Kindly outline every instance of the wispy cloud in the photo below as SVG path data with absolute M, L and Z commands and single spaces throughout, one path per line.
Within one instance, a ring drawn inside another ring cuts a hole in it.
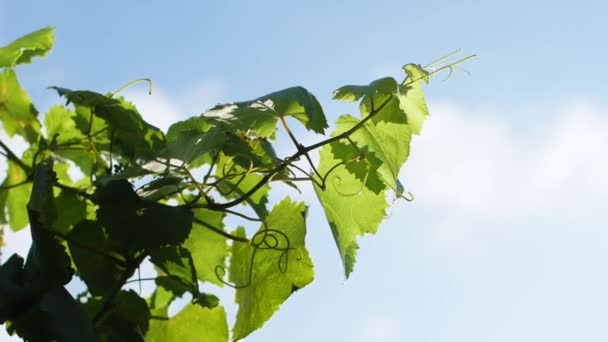
M 518 114 L 474 113 L 449 105 L 435 105 L 431 107 L 432 116 L 428 120 L 422 135 L 412 142 L 412 154 L 404 172 L 409 187 L 415 191 L 419 205 L 439 209 L 498 216 L 516 213 L 521 214 L 550 215 L 587 212 L 597 207 L 598 200 L 608 200 L 608 161 L 603 156 L 608 148 L 608 137 L 605 133 L 608 128 L 606 111 L 589 103 L 580 102 L 565 105 L 552 116 L 540 116 L 551 118 L 537 127 L 530 127 L 530 122 L 540 122 L 521 116 L 520 120 L 506 119 Z
M 399 319 L 390 315 L 384 314 L 370 314 L 366 321 L 364 323 L 359 334 L 361 342 L 366 341 L 386 342 L 391 341 L 401 341 L 410 340 L 405 338 L 402 335 Z
M 170 92 L 156 86 L 152 94 L 148 94 L 146 90 L 129 90 L 125 92 L 124 96 L 135 104 L 145 120 L 156 126 L 164 131 L 173 123 L 191 116 L 199 114 L 221 101 L 224 96 L 224 86 L 220 81 L 208 80 L 191 88 L 177 92 Z

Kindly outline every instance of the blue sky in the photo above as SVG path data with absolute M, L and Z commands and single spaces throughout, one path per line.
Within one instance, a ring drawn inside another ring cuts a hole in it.
M 0 45 L 45 25 L 56 26 L 56 48 L 47 58 L 19 69 L 21 80 L 41 110 L 60 100 L 45 87 L 52 85 L 110 91 L 135 78 L 152 77 L 156 89 L 151 97 L 138 87 L 127 93 L 149 120 L 163 128 L 172 121 L 196 114 L 219 102 L 249 99 L 293 85 L 302 85 L 318 96 L 331 118 L 356 110 L 356 106 L 331 102 L 331 92 L 341 84 L 366 83 L 379 76 L 400 75 L 400 65 L 410 62 L 425 64 L 457 48 L 479 56 L 465 66 L 472 76 L 458 73 L 445 83 L 440 76 L 426 88 L 431 114 L 421 136 L 416 139 L 402 177 L 417 199 L 412 203 L 396 203 L 377 236 L 363 238 L 354 275 L 344 282 L 336 250 L 320 207 L 313 203 L 308 219 L 308 242 L 316 269 L 316 281 L 288 301 L 264 328 L 246 341 L 603 341 L 608 340 L 608 276 L 604 261 L 608 259 L 608 220 L 604 206 L 608 197 L 608 162 L 605 157 L 608 146 L 607 59 L 605 5 L 598 1 L 510 1 L 506 2 L 454 1 L 415 2 L 403 1 L 210 2 L 110 1 L 94 4 L 76 1 L 37 2 L 0 0 Z M 9 234 L 8 250 L 22 250 L 26 234 Z M 310 143 L 321 138 L 300 134 Z M 309 190 L 303 198 L 315 201 Z

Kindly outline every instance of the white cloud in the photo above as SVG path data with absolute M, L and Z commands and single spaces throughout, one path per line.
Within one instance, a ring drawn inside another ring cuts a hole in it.
M 197 115 L 203 112 L 221 102 L 225 102 L 225 85 L 220 81 L 212 79 L 205 81 L 194 87 L 189 91 L 185 92 L 179 99 L 181 103 L 181 107 L 187 116 Z
M 402 335 L 399 319 L 386 314 L 372 314 L 366 320 L 361 328 L 360 337 L 360 341 L 374 341 L 378 342 L 389 341 L 401 341 L 406 340 Z
M 169 126 L 173 123 L 201 113 L 207 109 L 213 106 L 221 100 L 224 92 L 224 88 L 221 82 L 208 80 L 188 90 L 178 93 L 169 93 L 162 89 L 155 87 L 151 95 L 146 90 L 128 90 L 123 94 L 126 98 L 134 103 L 145 120 L 166 132 Z
M 169 99 L 161 89 L 155 89 L 151 95 L 144 91 L 127 91 L 124 96 L 130 101 L 133 102 L 146 121 L 166 132 L 166 131 L 171 124 L 182 119 L 180 114 L 179 105 Z
M 608 200 L 608 162 L 604 156 L 608 146 L 608 118 L 601 109 L 587 103 L 576 103 L 565 106 L 553 116 L 539 115 L 550 119 L 541 126 L 529 127 L 533 121 L 539 123 L 540 119 L 519 118 L 515 113 L 487 113 L 473 112 L 449 105 L 431 105 L 432 116 L 428 119 L 422 135 L 413 140 L 411 157 L 404 171 L 407 186 L 415 193 L 418 204 L 430 208 L 480 214 L 493 217 L 516 214 L 521 215 L 554 215 L 558 209 L 571 214 L 579 214 L 588 212 L 598 205 L 598 200 Z

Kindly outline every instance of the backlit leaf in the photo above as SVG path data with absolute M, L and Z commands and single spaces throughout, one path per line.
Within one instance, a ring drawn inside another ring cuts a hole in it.
M 20 38 L 3 47 L 0 48 L 0 67 L 12 67 L 18 64 L 25 63 L 30 63 L 33 57 L 42 57 L 52 48 L 54 39 L 53 29 L 50 26 L 31 33 Z
M 232 256 L 230 263 L 230 281 L 237 286 L 236 301 L 239 307 L 235 324 L 233 328 L 233 338 L 238 341 L 258 329 L 278 310 L 280 305 L 296 290 L 302 288 L 313 281 L 314 275 L 312 262 L 305 247 L 305 241 L 306 229 L 305 224 L 306 206 L 302 203 L 293 202 L 288 197 L 275 206 L 265 220 L 266 225 L 262 226 L 250 243 L 233 242 Z M 239 228 L 234 234 L 244 236 L 244 228 Z
M 202 226 L 195 224 L 188 238 L 183 245 L 190 250 L 192 256 L 199 280 L 213 283 L 219 286 L 223 285 L 216 275 L 215 270 L 217 266 L 225 267 L 225 262 L 229 251 L 226 238 Z M 226 213 L 202 209 L 197 209 L 194 213 L 196 218 L 216 228 L 223 230 L 223 219 Z
M 204 308 L 195 304 L 188 304 L 176 315 L 167 320 L 152 320 L 150 323 L 150 328 L 146 336 L 146 342 L 190 341 L 211 342 L 228 342 L 228 328 L 226 318 L 226 314 L 223 307 L 219 306 L 212 309 Z M 156 314 L 163 313 L 156 310 Z
M 344 165 L 333 167 L 345 161 L 334 158 L 330 146 L 326 146 L 321 149 L 320 157 L 319 172 L 325 175 L 330 169 L 334 169 L 328 175 L 324 190 L 315 185 L 315 190 L 325 212 L 342 260 L 346 277 L 350 275 L 353 269 L 358 248 L 357 237 L 367 233 L 375 233 L 386 214 L 384 210 L 388 207 L 384 192 L 375 192 L 367 187 L 357 176 L 349 171 Z
M 187 287 L 189 291 L 196 295 L 198 294 L 198 282 L 196 270 L 190 253 L 187 248 L 180 247 L 168 246 L 155 249 L 150 253 L 151 262 L 163 271 L 167 275 L 180 282 Z
M 96 221 L 85 220 L 80 222 L 70 231 L 68 244 L 73 261 L 77 268 L 79 276 L 86 284 L 92 295 L 99 296 L 104 296 L 108 295 L 120 280 L 124 268 L 118 265 L 115 261 L 110 258 L 111 255 L 118 256 L 107 237 L 102 226 Z M 99 252 L 106 253 L 107 255 L 99 254 Z
M 5 69 L 0 75 L 0 121 L 3 123 L 4 130 L 10 138 L 16 134 L 22 136 L 28 143 L 37 143 L 40 135 L 40 124 L 37 118 L 38 112 L 33 105 L 30 98 L 25 91 L 21 87 L 17 79 L 15 72 L 11 69 Z
M 302 87 L 291 87 L 258 98 L 254 100 L 216 106 L 202 115 L 237 130 L 244 131 L 253 136 L 267 138 L 273 138 L 277 122 L 280 117 L 292 116 L 302 123 L 309 130 L 322 134 L 328 126 L 322 109 L 316 97 Z

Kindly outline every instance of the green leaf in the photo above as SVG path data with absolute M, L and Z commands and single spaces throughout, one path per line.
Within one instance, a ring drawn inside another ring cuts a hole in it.
M 391 77 L 386 77 L 384 78 L 378 79 L 372 82 L 368 85 L 349 85 L 343 86 L 334 91 L 333 99 L 340 100 L 345 100 L 353 102 L 362 98 L 366 98 L 375 95 L 391 95 L 397 91 L 397 83 L 395 79 Z
M 165 146 L 165 138 L 163 133 L 157 128 L 144 121 L 134 105 L 123 98 L 114 98 L 90 91 L 73 91 L 68 89 L 56 87 L 50 87 L 75 105 L 89 107 L 94 115 L 104 120 L 110 129 L 108 133 L 113 147 L 113 152 L 118 152 L 130 160 L 135 161 L 138 159 L 150 160 L 155 158 L 157 153 Z M 87 121 L 84 125 L 80 122 L 80 126 L 86 126 L 90 119 L 81 117 L 79 120 Z
M 195 225 L 192 230 L 188 238 L 182 245 L 190 250 L 192 256 L 199 280 L 213 283 L 219 286 L 223 286 L 223 283 L 217 278 L 215 270 L 217 266 L 225 268 L 225 262 L 229 252 L 226 238 L 204 227 Z M 202 209 L 197 209 L 194 213 L 196 218 L 217 228 L 223 230 L 223 220 L 226 213 Z
M 86 136 L 76 127 L 76 123 L 74 120 L 76 113 L 60 105 L 55 105 L 46 113 L 44 121 L 47 134 L 47 138 L 49 141 L 54 140 L 56 144 L 62 144 L 70 142 L 79 142 L 85 140 Z
M 33 301 L 33 294 L 27 290 L 23 281 L 23 266 L 24 260 L 16 254 L 13 254 L 5 263 L 0 266 L 0 325 L 7 321 L 28 310 L 31 302 Z
M 17 79 L 15 72 L 11 69 L 5 69 L 0 75 L 0 121 L 2 121 L 4 129 L 8 136 L 11 137 L 17 134 L 25 138 L 25 140 L 31 144 L 37 143 L 40 135 L 40 124 L 37 119 L 38 112 L 33 105 L 31 100 L 27 93 L 21 87 Z
M 82 220 L 86 217 L 86 204 L 83 199 L 79 198 L 78 195 L 68 191 L 61 191 L 61 193 L 56 197 L 54 203 L 59 214 L 53 225 L 53 229 L 61 233 L 67 233 L 74 225 Z
M 224 155 L 229 157 L 231 161 L 246 169 L 253 167 L 262 169 L 267 168 L 273 168 L 276 164 L 277 157 L 273 147 L 266 138 L 251 138 L 244 136 L 237 136 L 233 134 L 227 134 L 227 138 L 222 148 Z
M 372 120 L 368 121 L 359 129 L 350 135 L 350 139 L 354 142 L 359 150 L 365 151 L 363 154 L 367 160 L 374 160 L 377 167 L 377 171 L 384 182 L 388 182 L 391 188 L 395 188 L 399 172 L 409 155 L 409 150 L 412 133 L 405 116 L 399 108 L 397 99 L 393 98 Z M 335 134 L 339 134 L 353 127 L 361 121 L 349 115 L 343 115 L 337 121 L 337 126 Z M 357 151 L 356 148 L 351 145 L 349 149 Z M 346 166 L 348 168 L 356 164 L 351 163 Z M 345 161 L 352 159 L 340 158 Z
M 120 291 L 114 299 L 112 310 L 96 325 L 97 340 L 105 342 L 143 342 L 146 335 L 150 327 L 150 319 L 151 313 L 145 300 L 140 297 L 133 290 L 127 291 Z M 92 298 L 84 304 L 86 312 L 91 316 L 98 312 L 102 304 L 100 299 Z
M 149 307 L 152 313 L 156 313 L 159 309 L 161 314 L 165 314 L 169 306 L 175 298 L 175 296 L 172 292 L 161 286 L 158 286 L 154 291 L 151 296 L 148 300 Z
M 27 211 L 27 205 L 32 187 L 31 183 L 25 183 L 21 185 L 16 184 L 20 184 L 27 180 L 27 175 L 20 167 L 13 162 L 9 160 L 8 163 L 7 177 L 3 183 L 3 186 L 18 185 L 0 192 L 6 196 L 6 208 L 8 215 L 8 222 L 12 231 L 17 231 L 27 226 L 29 222 Z
M 202 307 L 212 309 L 218 306 L 219 304 L 219 299 L 217 296 L 210 294 L 204 293 L 200 293 L 197 297 L 193 299 L 193 303 L 197 304 Z
M 178 121 L 172 124 L 169 128 L 167 132 L 166 137 L 167 141 L 174 141 L 178 139 L 181 135 L 189 133 L 203 133 L 214 127 L 213 122 L 206 118 L 201 116 L 194 116 L 182 121 Z
M 260 327 L 278 310 L 280 305 L 296 290 L 308 285 L 314 278 L 313 265 L 305 246 L 305 239 L 306 231 L 305 222 L 306 206 L 302 203 L 296 203 L 287 198 L 275 206 L 265 220 L 265 224 L 252 239 L 251 243 L 244 243 L 234 242 L 230 264 L 230 281 L 237 286 L 236 301 L 239 307 L 235 324 L 233 328 L 233 338 L 238 341 Z M 234 233 L 239 236 L 245 236 L 244 228 L 240 228 Z
M 85 282 L 90 293 L 95 296 L 107 296 L 121 279 L 121 276 L 124 271 L 110 256 L 118 257 L 118 253 L 112 249 L 112 245 L 100 224 L 96 221 L 84 220 L 75 225 L 68 235 L 68 244 L 73 261 L 77 268 L 79 276 Z
M 190 233 L 193 215 L 191 211 L 182 207 L 173 207 L 141 199 L 134 191 L 131 184 L 125 180 L 113 180 L 104 185 L 100 183 L 95 194 L 99 208 L 97 213 L 98 220 L 105 228 L 111 240 L 119 244 L 124 252 L 135 252 L 140 250 L 157 248 L 166 245 L 178 245 L 184 242 Z
M 218 127 L 214 127 L 205 132 L 188 131 L 184 132 L 174 139 L 167 142 L 167 146 L 165 148 L 160 154 L 161 157 L 169 159 L 178 159 L 188 164 L 189 164 L 206 155 L 216 151 L 223 145 L 227 138 L 227 132 L 222 128 Z
M 225 125 L 231 129 L 243 131 L 254 137 L 273 138 L 278 118 L 290 116 L 301 122 L 309 130 L 322 134 L 328 126 L 322 109 L 316 97 L 302 87 L 291 87 L 258 98 L 254 100 L 216 106 L 202 115 Z
M 193 304 L 189 304 L 182 309 L 177 315 L 167 320 L 152 320 L 150 323 L 150 328 L 146 337 L 146 342 L 190 341 L 211 342 L 228 342 L 228 328 L 226 318 L 226 314 L 223 307 L 219 306 L 212 309 L 204 308 L 198 305 Z
M 51 27 L 47 27 L 34 32 L 33 32 L 18 39 L 5 46 L 0 48 L 0 67 L 13 67 L 19 64 L 26 63 L 30 63 L 33 57 L 41 57 L 51 50 L 53 45 L 54 37 L 53 29 Z
M 417 81 L 407 85 L 400 85 L 400 92 L 397 96 L 399 100 L 399 105 L 402 111 L 406 113 L 408 125 L 411 127 L 413 133 L 419 135 L 421 131 L 424 122 L 429 115 L 428 107 L 427 107 L 422 88 L 422 81 Z
M 44 312 L 47 319 L 46 325 L 50 327 L 49 329 L 56 338 L 57 341 L 74 342 L 95 342 L 96 340 L 92 324 L 86 317 L 84 312 L 77 302 L 64 287 L 55 287 L 45 294 L 40 302 L 40 311 Z
M 241 198 L 258 184 L 262 180 L 263 176 L 255 173 L 238 165 L 233 158 L 221 155 L 218 162 L 216 170 L 217 177 L 223 180 L 218 183 L 217 187 L 221 195 L 229 199 L 234 199 Z M 267 184 L 265 184 L 245 199 L 244 203 L 249 204 L 260 218 L 265 218 L 268 214 L 266 206 L 268 202 L 268 193 L 271 187 Z
M 163 247 L 153 250 L 150 254 L 151 262 L 163 271 L 167 275 L 185 285 L 188 290 L 195 295 L 199 295 L 197 273 L 190 253 L 188 249 L 181 247 L 170 246 L 172 247 Z
M 347 279 L 353 269 L 358 248 L 357 237 L 366 233 L 375 233 L 385 215 L 385 210 L 388 206 L 384 192 L 376 192 L 370 189 L 354 174 L 344 165 L 336 166 L 345 162 L 343 160 L 337 159 L 332 155 L 332 146 L 326 146 L 321 149 L 320 156 L 319 172 L 324 175 L 331 171 L 328 175 L 324 190 L 315 184 L 315 190 L 324 210 L 340 254 Z
M 185 162 L 192 167 L 200 166 L 202 163 L 210 161 L 210 158 L 206 155 L 211 152 L 216 151 L 223 143 L 226 139 L 227 132 L 222 127 L 214 127 L 213 123 L 206 118 L 198 116 L 179 121 L 170 126 L 166 135 L 167 145 L 161 153 L 161 156 L 168 159 L 173 158 L 178 159 Z
M 0 236 L 4 236 L 4 227 L 2 227 L 8 223 L 7 208 L 7 197 L 9 190 L 3 190 L 1 191 L 0 192 L 0 225 L 0 229 L 1 231 Z M 6 179 L 0 184 L 0 187 L 5 188 L 8 184 L 8 179 Z M 3 238 L 0 238 L 1 241 L 0 246 L 1 248 L 4 244 Z M 7 177 L 8 178 L 8 174 Z
M 144 200 L 153 201 L 157 201 L 163 199 L 168 199 L 174 197 L 178 194 L 180 189 L 186 188 L 189 184 L 183 181 L 183 177 L 177 177 L 169 175 L 156 179 L 147 184 L 146 184 L 137 191 L 138 195 L 142 197 Z
M 25 267 L 25 278 L 28 283 L 35 284 L 36 292 L 43 292 L 53 287 L 65 285 L 71 280 L 74 271 L 71 267 L 71 261 L 64 247 L 52 232 L 52 225 L 57 215 L 53 199 L 53 182 L 55 177 L 51 161 L 45 161 L 37 166 L 34 171 L 34 181 L 30 200 L 27 205 L 27 210 L 30 222 L 30 229 L 32 237 L 32 241 Z
M 415 64 L 410 63 L 403 66 L 402 68 L 406 73 L 408 78 L 407 81 L 410 82 L 416 82 L 420 80 L 424 81 L 428 84 L 430 80 L 430 75 L 428 71 L 424 69 L 421 65 Z

